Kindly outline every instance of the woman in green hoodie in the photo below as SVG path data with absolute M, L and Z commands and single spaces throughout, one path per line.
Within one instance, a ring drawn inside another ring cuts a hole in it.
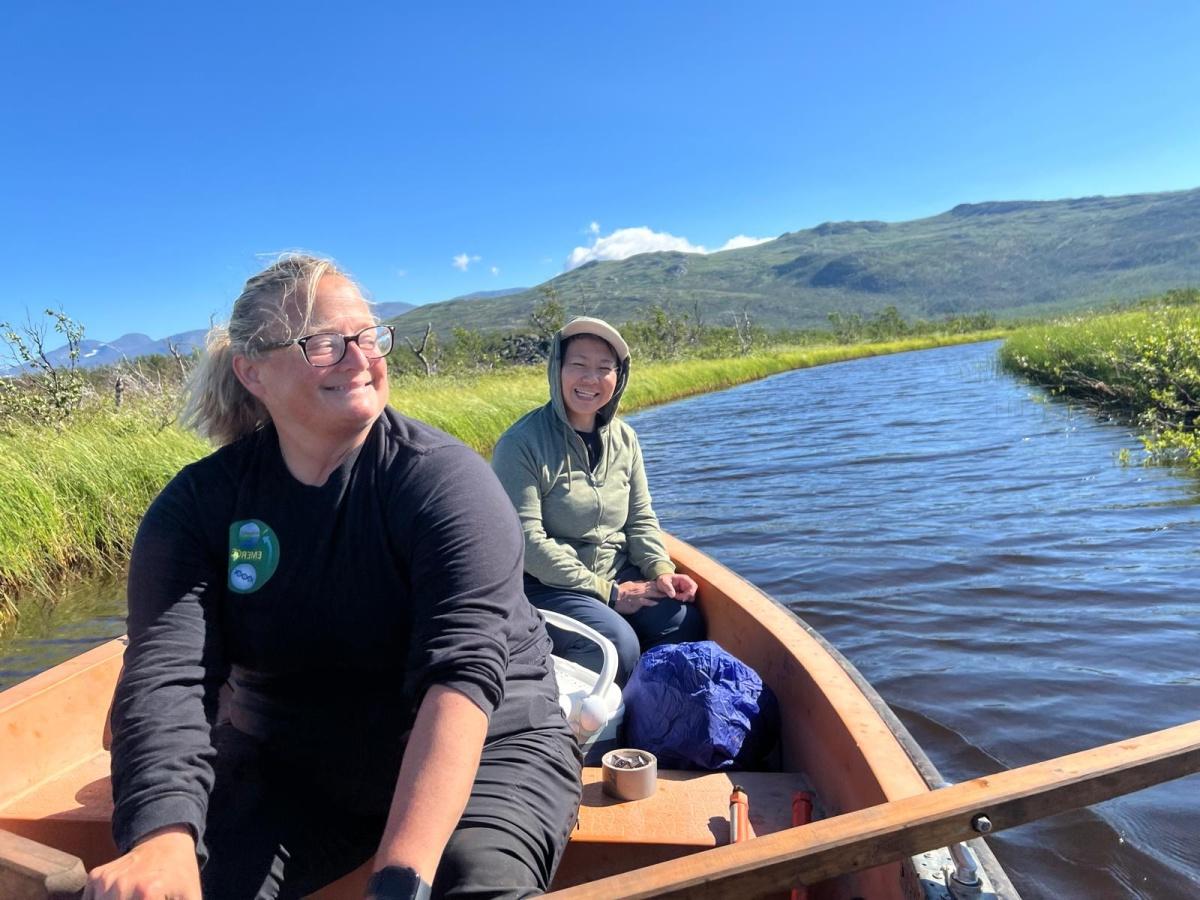
M 602 320 L 579 316 L 555 334 L 548 364 L 550 402 L 518 420 L 501 436 L 493 454 L 493 467 L 517 510 L 525 538 L 525 591 L 533 604 L 587 623 L 614 642 L 619 656 L 617 682 L 624 686 L 642 650 L 662 643 L 702 640 L 705 624 L 693 602 L 697 584 L 687 575 L 677 574 L 665 548 L 649 494 L 640 447 L 634 430 L 615 415 L 629 376 L 629 348 L 617 330 Z M 550 628 L 557 654 L 598 672 L 602 657 L 594 642 Z

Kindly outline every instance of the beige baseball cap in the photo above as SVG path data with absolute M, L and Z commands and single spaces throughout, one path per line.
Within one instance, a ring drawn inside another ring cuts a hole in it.
M 615 328 L 601 319 L 589 317 L 575 317 L 561 329 L 560 336 L 562 340 L 577 335 L 586 334 L 602 338 L 610 344 L 617 352 L 620 358 L 617 362 L 622 362 L 630 357 L 629 347 L 626 342 Z

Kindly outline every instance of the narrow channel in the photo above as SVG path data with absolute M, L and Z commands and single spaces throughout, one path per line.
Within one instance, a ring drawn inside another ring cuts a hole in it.
M 632 415 L 643 446 L 656 509 L 666 527 L 734 569 L 817 627 L 875 685 L 950 781 L 975 777 L 1200 718 L 1200 609 L 1200 482 L 1176 470 L 1120 464 L 1123 448 L 1137 459 L 1139 444 L 1127 428 L 1103 422 L 997 371 L 995 342 L 854 361 L 794 372 Z M 1200 776 L 998 835 L 992 846 L 1025 897 L 1186 898 L 1200 895 Z

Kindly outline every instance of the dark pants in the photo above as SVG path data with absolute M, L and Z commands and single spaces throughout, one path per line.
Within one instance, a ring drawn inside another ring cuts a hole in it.
M 644 607 L 629 616 L 622 615 L 592 595 L 547 586 L 527 575 L 525 579 L 525 592 L 534 607 L 560 613 L 590 626 L 611 640 L 616 647 L 618 659 L 617 685 L 624 687 L 642 652 L 660 644 L 704 640 L 705 627 L 701 613 L 694 603 L 684 603 L 668 598 L 659 599 L 654 606 Z M 547 629 L 553 641 L 555 655 L 576 662 L 593 671 L 600 672 L 603 660 L 602 649 L 586 637 L 560 630 L 547 623 Z M 618 576 L 617 581 L 644 580 L 636 567 L 626 567 Z
M 379 812 L 353 811 L 314 785 L 321 781 L 321 772 L 270 752 L 263 743 L 224 723 L 216 730 L 216 780 L 210 803 L 204 842 L 209 857 L 201 872 L 204 898 L 274 900 L 304 896 L 352 871 L 374 855 L 383 832 L 391 789 L 384 790 Z M 469 803 L 443 854 L 434 883 L 434 898 L 524 898 L 546 890 L 572 829 L 580 795 L 578 751 L 572 740 L 563 740 L 561 732 L 530 731 L 486 745 Z

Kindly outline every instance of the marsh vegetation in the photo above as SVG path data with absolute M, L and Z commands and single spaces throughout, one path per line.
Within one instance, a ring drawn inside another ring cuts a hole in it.
M 1151 462 L 1181 462 L 1200 469 L 1200 442 L 1195 431 L 1200 411 L 1200 289 L 1180 289 L 1142 301 L 1131 308 L 1095 315 L 1075 317 L 1054 323 L 1022 329 L 1007 338 L 999 356 L 1003 367 L 1057 394 L 1077 399 L 1112 417 L 1135 424 Z
M 0 381 L 0 480 L 6 487 L 0 503 L 0 634 L 16 617 L 18 594 L 47 595 L 68 576 L 122 569 L 139 520 L 153 497 L 180 468 L 212 448 L 174 423 L 190 358 L 152 357 L 88 371 L 72 363 L 55 374 L 73 386 L 65 403 L 48 399 L 48 373 L 34 369 Z M 622 407 L 625 412 L 750 381 L 788 370 L 855 358 L 997 337 L 1000 332 L 966 332 L 959 326 L 907 322 L 896 316 L 890 336 L 875 328 L 872 341 L 855 342 L 848 333 L 768 332 L 747 319 L 740 326 L 711 326 L 654 309 L 648 318 L 623 325 L 635 355 L 635 375 Z M 503 335 L 458 332 L 441 348 L 432 339 L 418 356 L 419 342 L 398 346 L 390 358 L 393 406 L 454 435 L 485 456 L 505 427 L 546 399 L 544 345 L 566 313 L 550 297 L 538 307 L 525 331 Z

